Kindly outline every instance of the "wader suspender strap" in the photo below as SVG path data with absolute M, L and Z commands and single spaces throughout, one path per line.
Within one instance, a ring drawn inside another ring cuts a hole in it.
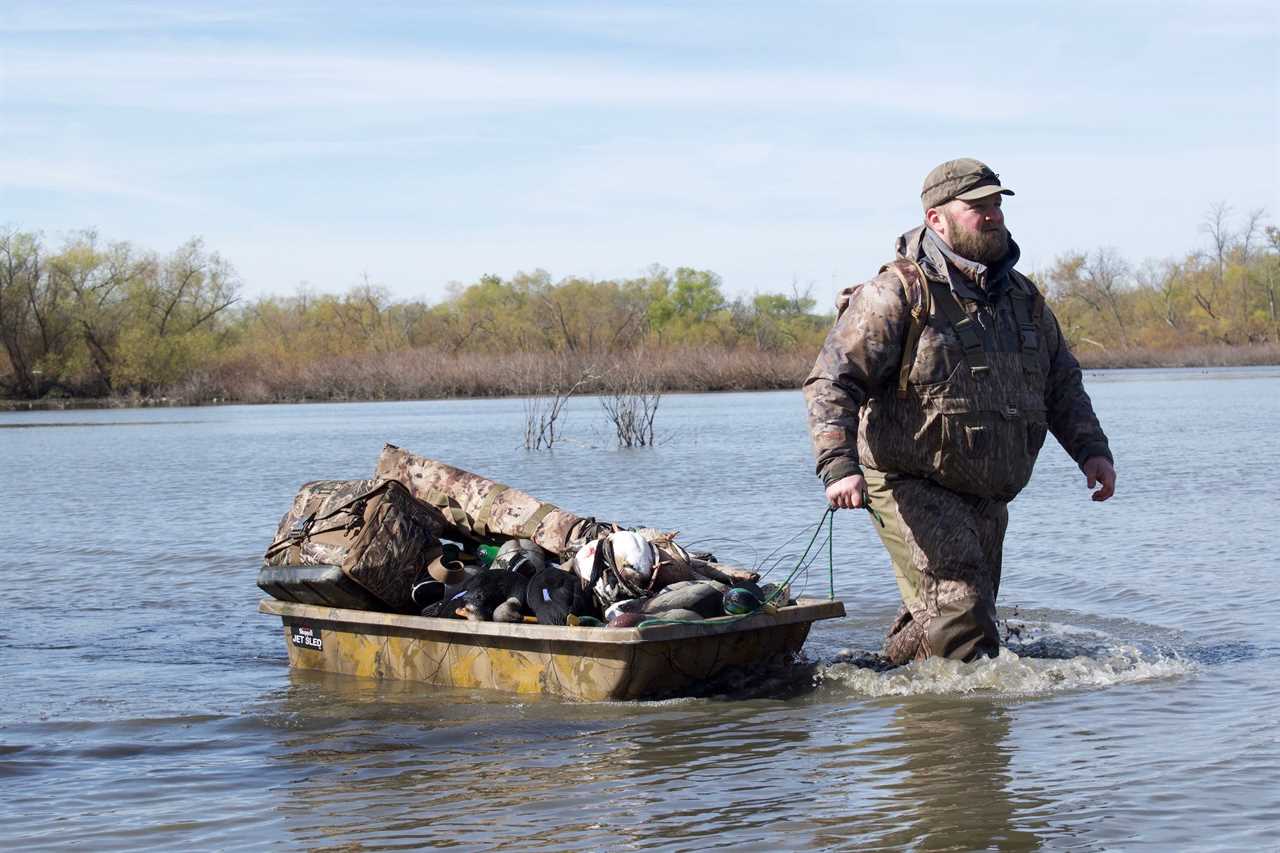
M 1012 308 L 1020 331 L 1020 346 L 1025 373 L 1037 373 L 1040 369 L 1040 339 L 1038 328 L 1043 313 L 1044 301 L 1039 292 L 1029 282 L 1025 283 L 1011 273 L 1012 281 L 1010 291 Z
M 928 280 L 917 263 L 907 259 L 899 259 L 882 267 L 879 272 L 883 273 L 887 269 L 893 271 L 902 285 L 911 314 L 911 319 L 903 349 L 898 376 L 897 394 L 899 398 L 906 399 L 910 373 L 914 363 L 919 340 L 931 310 L 930 301 L 930 291 L 927 284 Z M 919 300 L 913 294 L 919 294 Z
M 930 282 L 930 288 L 934 291 L 933 296 L 940 306 L 942 311 L 958 336 L 971 374 L 977 379 L 982 378 L 989 370 L 982 339 L 976 324 L 963 308 L 952 291 L 949 285 L 937 282 Z
M 948 284 L 929 280 L 917 263 L 907 259 L 899 259 L 882 267 L 880 271 L 892 270 L 902 284 L 911 312 L 911 321 L 904 344 L 898 377 L 897 396 L 906 399 L 910 372 L 914 363 L 920 337 L 935 302 L 939 304 L 944 315 L 957 334 L 964 352 L 965 360 L 973 376 L 980 379 L 990 370 L 981 335 L 976 324 L 964 310 Z M 1035 290 L 1032 299 L 1020 288 L 1015 286 L 1011 291 L 1016 297 L 1013 303 L 1021 334 L 1021 347 L 1025 370 L 1039 370 L 1039 348 L 1038 323 L 1043 310 L 1043 298 Z M 913 294 L 921 295 L 918 303 Z M 1028 308 L 1027 301 L 1034 303 Z

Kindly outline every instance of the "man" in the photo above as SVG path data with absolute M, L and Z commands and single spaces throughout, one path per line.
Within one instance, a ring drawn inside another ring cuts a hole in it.
M 869 507 L 893 565 L 904 604 L 886 639 L 885 656 L 898 664 L 934 655 L 965 660 L 999 654 L 996 608 L 1008 504 L 1026 484 L 1048 429 L 1082 469 L 1095 502 L 1112 496 L 1116 477 L 1108 444 L 1082 384 L 1081 373 L 1054 316 L 1033 284 L 1013 268 L 1021 255 L 1003 223 L 1002 196 L 1013 195 L 990 168 L 975 159 L 944 162 L 926 176 L 921 196 L 926 222 L 897 238 L 896 259 L 871 280 L 843 291 L 837 302 L 838 316 L 804 388 L 817 465 L 830 504 L 837 508 Z

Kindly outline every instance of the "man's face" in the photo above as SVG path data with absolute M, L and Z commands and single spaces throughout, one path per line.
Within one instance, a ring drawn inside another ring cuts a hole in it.
M 929 219 L 931 225 L 955 252 L 963 257 L 983 264 L 990 265 L 1002 260 L 1008 252 L 1008 235 L 1001 206 L 1002 195 L 997 194 L 970 201 L 954 200 L 934 210 L 939 215 Z

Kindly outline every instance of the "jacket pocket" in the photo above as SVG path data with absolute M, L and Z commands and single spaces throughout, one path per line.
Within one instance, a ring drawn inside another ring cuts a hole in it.
M 1011 417 L 1001 412 L 982 410 L 942 414 L 941 458 L 934 478 L 942 485 L 955 491 L 986 498 L 1011 499 L 1025 485 L 1034 456 L 1028 445 L 1031 438 L 1028 420 L 1021 416 Z
M 909 374 L 910 384 L 919 387 L 939 386 L 943 383 L 950 382 L 963 362 L 963 351 L 958 342 L 941 329 L 933 325 L 925 327 L 918 342 L 913 363 Z
M 936 478 L 942 485 L 960 492 L 983 495 L 990 491 L 998 469 L 1003 466 L 997 447 L 1002 426 L 993 413 L 980 411 L 941 413 L 941 435 Z
M 984 457 L 990 453 L 992 442 L 992 426 L 984 424 L 965 424 L 963 428 L 963 447 L 967 455 L 971 457 Z

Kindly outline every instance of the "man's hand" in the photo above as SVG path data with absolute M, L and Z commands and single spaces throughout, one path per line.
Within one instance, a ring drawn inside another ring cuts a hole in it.
M 1106 457 L 1100 456 L 1093 456 L 1084 462 L 1082 469 L 1087 478 L 1087 485 L 1089 489 L 1099 488 L 1092 492 L 1091 499 L 1095 501 L 1105 501 L 1113 495 L 1115 490 L 1116 474 L 1114 467 Z
M 836 508 L 853 509 L 864 507 L 865 501 L 866 481 L 860 473 L 842 478 L 826 488 L 826 496 L 831 506 Z

